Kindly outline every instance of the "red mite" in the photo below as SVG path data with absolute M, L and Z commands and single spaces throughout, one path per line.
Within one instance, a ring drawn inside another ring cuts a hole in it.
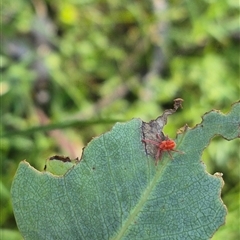
M 157 138 L 159 141 L 150 140 L 148 139 L 143 139 L 142 142 L 149 143 L 150 143 L 157 146 L 157 152 L 155 158 L 156 162 L 155 163 L 157 166 L 158 161 L 161 160 L 163 152 L 166 151 L 167 151 L 171 159 L 173 158 L 171 152 L 171 151 L 178 152 L 182 154 L 184 152 L 179 151 L 174 149 L 176 145 L 176 144 L 173 140 L 168 138 L 168 136 L 166 136 L 165 140 L 162 140 L 159 134 L 156 134 Z

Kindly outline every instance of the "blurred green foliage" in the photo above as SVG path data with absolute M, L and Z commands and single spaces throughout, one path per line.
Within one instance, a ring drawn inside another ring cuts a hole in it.
M 165 129 L 165 133 L 174 138 L 176 131 L 186 123 L 191 127 L 200 122 L 203 114 L 213 108 L 228 112 L 231 104 L 240 98 L 239 74 L 239 43 L 240 39 L 239 18 L 239 3 L 233 0 L 169 1 L 122 1 L 76 0 L 54 1 L 47 0 L 17 1 L 11 0 L 2 4 L 1 85 L 0 91 L 1 103 L 1 131 L 2 135 L 0 147 L 1 167 L 1 212 L 0 225 L 4 239 L 10 239 L 11 234 L 15 237 L 17 227 L 13 216 L 9 192 L 13 176 L 20 161 L 26 159 L 37 169 L 42 170 L 47 158 L 56 154 L 63 154 L 73 158 L 81 156 L 81 149 L 91 138 L 108 130 L 116 120 L 126 121 L 134 117 L 140 117 L 146 122 L 160 115 L 165 108 L 172 107 L 173 98 L 180 97 L 184 99 L 184 109 L 171 117 Z M 237 211 L 240 203 L 236 204 L 239 190 L 239 140 L 227 143 L 220 138 L 215 138 L 204 154 L 203 159 L 210 173 L 223 172 L 226 184 L 223 190 L 223 199 L 229 210 L 226 225 L 220 228 L 214 239 L 236 239 L 240 237 L 237 228 Z M 40 128 L 33 128 L 53 122 L 58 130 L 50 132 Z

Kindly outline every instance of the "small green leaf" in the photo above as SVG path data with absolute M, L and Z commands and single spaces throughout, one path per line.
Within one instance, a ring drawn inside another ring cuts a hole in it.
M 192 129 L 186 127 L 183 133 L 179 134 L 177 138 L 177 148 L 185 154 L 173 153 L 173 161 L 166 153 L 156 167 L 153 158 L 146 154 L 145 146 L 142 142 L 142 128 L 143 124 L 139 118 L 126 123 L 117 123 L 112 130 L 92 140 L 84 150 L 80 163 L 74 166 L 63 176 L 55 176 L 47 172 L 38 172 L 25 161 L 21 162 L 14 179 L 11 190 L 14 212 L 19 229 L 25 239 L 82 239 L 86 240 L 101 239 L 186 239 L 209 239 L 220 226 L 224 223 L 227 210 L 220 197 L 223 182 L 221 173 L 211 175 L 206 172 L 201 157 L 203 151 L 215 135 L 219 135 L 228 140 L 240 137 L 240 119 L 239 115 L 240 109 L 240 104 L 236 103 L 229 114 L 224 115 L 216 111 L 212 111 L 204 115 L 202 122 Z
M 65 162 L 57 160 L 48 160 L 45 166 L 45 171 L 46 169 L 49 173 L 50 172 L 55 175 L 60 176 L 64 175 L 66 172 L 74 166 L 76 165 L 75 163 L 70 161 L 71 162 Z

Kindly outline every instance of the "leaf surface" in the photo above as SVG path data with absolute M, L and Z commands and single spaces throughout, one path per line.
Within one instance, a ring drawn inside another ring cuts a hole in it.
M 224 223 L 227 210 L 220 197 L 221 189 L 223 185 L 222 174 L 209 175 L 205 170 L 205 166 L 201 160 L 201 154 L 215 135 L 220 135 L 229 141 L 240 136 L 240 119 L 239 115 L 240 109 L 240 103 L 235 103 L 232 108 L 231 112 L 225 115 L 217 111 L 212 111 L 204 115 L 202 122 L 193 129 L 187 128 L 176 138 L 177 148 L 185 154 L 173 153 L 173 160 L 166 154 L 156 167 L 155 162 L 146 152 L 145 146 L 142 142 L 142 121 L 138 118 L 126 123 L 117 123 L 112 130 L 92 140 L 85 149 L 80 162 L 71 168 L 61 177 L 48 172 L 38 172 L 25 161 L 21 162 L 14 179 L 11 190 L 14 212 L 19 229 L 25 239 L 82 239 L 86 240 L 101 239 L 147 239 L 209 239 L 220 226 Z

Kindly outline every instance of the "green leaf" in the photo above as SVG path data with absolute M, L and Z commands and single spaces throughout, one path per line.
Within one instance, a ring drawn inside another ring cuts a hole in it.
M 78 159 L 72 160 L 71 161 L 69 157 L 65 157 L 56 155 L 52 157 L 51 157 L 47 160 L 45 165 L 44 170 L 46 170 L 51 173 L 55 175 L 59 175 L 59 176 L 63 175 L 70 169 L 74 166 L 75 166 L 78 161 Z
M 10 229 L 0 229 L 0 232 L 1 240 L 21 240 L 23 239 L 18 231 L 17 231 Z
M 220 135 L 229 141 L 240 136 L 239 128 L 240 124 L 240 104 L 236 103 L 229 114 L 225 115 L 217 111 L 212 111 L 204 115 L 202 122 L 192 129 L 185 127 L 184 131 L 177 136 L 177 148 L 185 154 L 174 153 L 171 160 L 166 153 L 156 167 L 153 157 L 146 155 L 147 148 L 142 142 L 142 131 L 143 123 L 139 118 L 126 123 L 117 123 L 112 130 L 92 140 L 85 149 L 80 162 L 74 166 L 63 176 L 57 176 L 47 172 L 38 172 L 25 161 L 21 162 L 14 179 L 11 190 L 14 212 L 19 230 L 25 239 L 82 239 L 86 240 L 103 239 L 209 239 L 220 226 L 224 223 L 227 211 L 220 197 L 223 182 L 221 172 L 211 175 L 206 172 L 201 156 L 203 151 L 215 135 Z

